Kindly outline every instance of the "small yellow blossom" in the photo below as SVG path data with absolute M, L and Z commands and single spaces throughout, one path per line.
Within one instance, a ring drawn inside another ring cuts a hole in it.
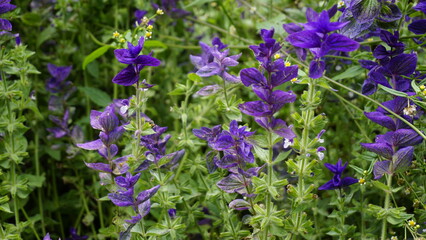
M 123 38 L 120 38 L 119 41 L 121 43 L 125 43 L 127 41 Z
M 419 87 L 421 90 L 425 90 L 426 88 L 424 85 L 422 85 Z
M 408 222 L 409 226 L 413 227 L 416 226 L 416 222 L 413 220 L 409 220 Z
M 145 34 L 145 38 L 151 38 L 152 36 L 152 32 L 146 32 Z
M 397 236 L 393 236 L 389 239 L 394 240 L 398 240 L 398 237 Z
M 425 96 L 426 94 L 426 90 L 423 90 L 422 92 Z
M 339 1 L 337 5 L 338 5 L 338 8 L 340 8 L 344 6 L 345 5 L 344 1 Z
M 278 59 L 282 56 L 278 53 L 277 53 L 274 55 L 274 59 Z
M 153 25 L 148 25 L 147 28 L 148 30 L 152 30 L 153 29 Z
M 364 185 L 366 182 L 367 181 L 363 178 L 360 178 L 358 182 L 359 184 Z
M 285 66 L 287 67 L 291 66 L 291 63 L 289 61 L 285 61 Z
M 292 84 L 293 83 L 295 83 L 299 80 L 296 78 L 294 78 L 290 80 Z
M 415 227 L 417 229 L 421 228 L 419 227 L 421 226 L 417 224 Z
M 373 40 L 373 38 L 368 38 L 367 40 L 368 42 L 372 42 Z
M 144 25 L 148 23 L 149 22 L 149 18 L 148 18 L 145 16 L 144 16 L 141 21 L 141 25 Z
M 116 31 L 113 33 L 113 38 L 117 38 L 121 36 L 121 34 Z
M 165 12 L 161 9 L 157 9 L 156 14 L 161 15 L 165 14 L 163 13 Z

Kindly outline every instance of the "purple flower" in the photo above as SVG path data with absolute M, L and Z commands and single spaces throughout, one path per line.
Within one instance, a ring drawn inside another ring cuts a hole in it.
M 71 82 L 67 81 L 64 81 L 69 75 L 72 69 L 72 66 L 57 66 L 53 64 L 49 63 L 47 67 L 48 67 L 48 70 L 52 77 L 46 82 L 46 89 L 52 93 L 57 93 L 61 91 L 66 90 L 67 87 L 71 85 Z
M 176 218 L 176 209 L 169 209 L 168 212 L 169 217 L 172 219 Z
M 335 165 L 327 163 L 324 164 L 334 175 L 332 179 L 323 185 L 318 188 L 318 190 L 325 190 L 340 189 L 358 182 L 358 180 L 354 178 L 350 177 L 344 177 L 342 180 L 342 174 L 346 168 L 348 164 L 347 161 L 342 167 L 342 161 L 340 158 L 337 163 Z
M 127 86 L 131 86 L 139 81 L 139 74 L 142 69 L 146 66 L 159 66 L 161 62 L 157 59 L 151 56 L 153 54 L 145 55 L 139 55 L 142 50 L 145 41 L 144 37 L 141 37 L 138 42 L 138 45 L 135 46 L 128 42 L 128 49 L 115 49 L 114 53 L 118 61 L 125 64 L 128 64 L 128 66 L 122 70 L 113 78 L 112 82 L 120 85 Z
M 375 0 L 371 1 L 357 0 L 348 0 L 345 1 L 347 8 L 344 9 L 342 15 L 339 20 L 342 21 L 348 21 L 348 24 L 342 28 L 340 33 L 346 36 L 353 38 L 363 35 L 367 32 L 374 32 L 378 29 L 378 25 L 385 23 L 394 22 L 398 20 L 402 17 L 402 13 L 396 4 L 394 4 L 394 1 L 385 1 Z
M 70 233 L 71 237 L 66 239 L 67 240 L 84 240 L 88 239 L 88 236 L 84 236 L 86 235 L 81 236 L 77 234 L 77 230 L 75 228 L 71 227 L 70 229 Z
M 212 48 L 205 43 L 199 42 L 203 52 L 200 56 L 196 56 L 192 55 L 190 57 L 191 61 L 198 70 L 197 70 L 196 74 L 202 77 L 209 77 L 215 75 L 219 76 L 226 81 L 233 82 L 240 82 L 239 78 L 227 72 L 229 67 L 238 65 L 238 60 L 241 54 L 236 55 L 228 56 L 230 50 L 222 50 L 227 46 L 222 43 L 219 38 L 214 38 L 212 41 Z
M 376 111 L 372 112 L 366 112 L 364 113 L 367 118 L 376 123 L 393 131 L 403 128 L 409 128 L 406 123 L 405 123 L 399 119 L 395 119 L 391 117 L 389 112 L 380 107 L 378 107 Z M 415 116 L 417 116 L 417 112 L 415 115 L 408 115 L 411 113 L 411 109 L 414 109 L 416 113 L 417 106 L 409 100 L 403 97 L 395 97 L 394 99 L 389 101 L 383 102 L 383 105 L 395 113 L 405 118 L 408 122 L 412 123 Z
M 416 34 L 417 35 L 421 35 L 426 33 L 426 19 L 420 19 L 422 20 L 417 20 L 412 22 L 412 23 L 408 25 L 408 30 Z
M 326 63 L 320 59 L 329 54 L 334 54 L 340 52 L 349 52 L 354 51 L 359 48 L 359 43 L 341 34 L 336 33 L 328 34 L 329 33 L 343 28 L 348 22 L 330 22 L 330 12 L 333 16 L 334 11 L 323 11 L 319 14 L 309 8 L 306 14 L 307 16 L 308 23 L 304 24 L 304 29 L 294 27 L 294 25 L 284 25 L 284 29 L 290 34 L 287 39 L 293 46 L 304 49 L 308 49 L 314 54 L 314 60 L 310 63 L 309 77 L 316 79 L 322 77 Z
M 134 176 L 127 171 L 126 177 L 119 176 L 115 178 L 115 182 L 119 188 L 117 192 L 108 194 L 108 198 L 116 205 L 120 207 L 126 207 L 131 206 L 136 214 L 135 216 L 132 216 L 130 220 L 126 220 L 127 223 L 135 224 L 143 217 L 149 213 L 151 204 L 150 203 L 150 198 L 157 192 L 160 187 L 160 185 L 155 186 L 149 189 L 145 190 L 141 192 L 134 198 L 134 186 L 138 180 L 141 174 L 139 173 Z
M 276 119 L 272 116 L 281 109 L 286 104 L 296 101 L 296 96 L 292 91 L 286 92 L 279 90 L 272 90 L 276 87 L 297 77 L 298 66 L 290 66 L 286 67 L 282 59 L 272 60 L 272 54 L 281 48 L 272 38 L 274 33 L 273 29 L 269 30 L 262 29 L 261 34 L 262 38 L 274 44 L 267 45 L 266 43 L 258 46 L 250 46 L 257 58 L 268 73 L 268 79 L 257 68 L 249 68 L 241 70 L 240 75 L 242 83 L 246 86 L 252 86 L 253 92 L 262 100 L 247 102 L 239 105 L 239 108 L 242 113 L 255 117 L 255 121 L 262 127 L 283 137 L 289 140 L 293 139 L 296 135 L 291 131 L 291 126 L 287 126 L 284 120 Z
M 17 7 L 15 5 L 11 4 L 10 5 L 10 0 L 2 0 L 0 3 L 0 14 L 2 14 L 13 10 Z M 12 24 L 6 19 L 1 19 L 0 17 L 0 30 L 12 31 Z
M 152 163 L 156 164 L 161 161 L 163 163 L 159 167 L 171 169 L 175 168 L 180 160 L 185 155 L 185 150 L 180 150 L 172 153 L 166 154 L 166 144 L 172 136 L 169 134 L 162 136 L 166 131 L 168 127 L 161 127 L 156 125 L 152 128 L 155 132 L 154 134 L 146 135 L 141 137 L 140 145 L 145 147 L 148 150 L 145 152 L 146 160 L 141 163 L 135 170 L 137 172 L 143 171 L 149 168 Z

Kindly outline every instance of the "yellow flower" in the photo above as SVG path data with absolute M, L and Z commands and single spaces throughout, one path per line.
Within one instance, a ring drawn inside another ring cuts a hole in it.
M 358 182 L 358 183 L 362 185 L 366 183 L 366 180 L 364 178 L 360 178 Z
M 124 43 L 127 41 L 123 38 L 121 38 L 120 37 L 119 42 Z
M 282 56 L 278 53 L 277 52 L 274 56 L 274 59 L 277 59 L 281 57 Z
M 287 61 L 285 61 L 285 66 L 287 67 L 291 66 L 291 63 Z
M 290 80 L 292 84 L 293 83 L 295 83 L 299 80 L 296 78 L 294 78 Z
M 416 226 L 416 222 L 413 220 L 409 220 L 408 222 L 409 226 L 414 227 Z
M 113 38 L 117 38 L 121 36 L 121 34 L 116 31 L 113 33 Z
M 145 34 L 145 38 L 151 38 L 152 36 L 152 32 L 146 32 Z
M 157 9 L 156 14 L 161 15 L 165 14 L 163 13 L 165 12 L 161 9 Z
M 153 25 L 148 25 L 147 28 L 148 30 L 152 30 L 153 29 Z

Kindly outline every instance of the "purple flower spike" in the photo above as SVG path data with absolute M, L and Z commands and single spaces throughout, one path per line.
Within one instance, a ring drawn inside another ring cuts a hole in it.
M 343 172 L 346 168 L 348 164 L 347 161 L 342 167 L 342 161 L 340 158 L 337 163 L 335 165 L 327 163 L 323 164 L 334 174 L 334 177 L 329 181 L 323 185 L 318 188 L 318 190 L 329 190 L 342 188 L 353 184 L 358 182 L 358 180 L 354 178 L 350 177 L 346 177 L 342 179 L 341 176 Z
M 122 70 L 113 78 L 112 82 L 120 85 L 127 86 L 131 86 L 139 81 L 139 74 L 142 69 L 146 66 L 158 66 L 162 63 L 157 59 L 149 55 L 139 55 L 143 48 L 144 42 L 145 40 L 143 36 L 139 40 L 137 45 L 135 46 L 128 42 L 128 49 L 115 49 L 114 53 L 118 61 L 125 64 L 128 64 L 128 66 Z
M 215 37 L 212 41 L 212 47 L 204 43 L 200 42 L 203 53 L 199 56 L 190 55 L 190 59 L 193 64 L 197 69 L 196 74 L 202 77 L 210 77 L 216 75 L 220 77 L 224 80 L 230 82 L 235 83 L 240 81 L 238 77 L 228 73 L 229 66 L 230 67 L 238 65 L 238 60 L 241 54 L 236 55 L 228 56 L 230 50 L 222 50 L 228 46 L 224 45 L 219 38 Z

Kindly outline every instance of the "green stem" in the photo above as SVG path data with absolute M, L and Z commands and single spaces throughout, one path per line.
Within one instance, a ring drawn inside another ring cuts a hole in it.
M 267 164 L 267 175 L 268 173 L 267 180 L 267 184 L 268 186 L 272 186 L 273 166 L 272 161 L 273 163 L 273 146 L 272 133 L 268 131 L 269 156 L 267 157 L 269 158 Z M 266 209 L 266 216 L 269 218 L 271 215 L 273 206 L 271 196 L 269 192 L 266 195 L 265 199 Z M 266 240 L 268 239 L 269 226 L 269 222 L 265 227 L 263 234 L 263 239 Z
M 53 183 L 53 197 L 55 209 L 57 210 L 56 213 L 57 220 L 59 221 L 60 228 L 60 232 L 63 239 L 65 238 L 65 234 L 63 224 L 62 216 L 60 213 L 60 207 L 57 189 L 56 180 L 56 168 L 55 164 L 52 164 L 51 167 Z
M 299 196 L 296 200 L 296 205 L 299 205 L 303 203 L 304 196 L 305 192 L 305 175 L 304 177 L 305 167 L 308 159 L 306 155 L 309 151 L 309 147 L 310 137 L 309 139 L 310 126 L 312 119 L 314 116 L 314 111 L 312 110 L 312 106 L 308 106 L 314 103 L 315 99 L 315 85 L 316 81 L 312 78 L 311 81 L 308 85 L 308 94 L 307 105 L 308 109 L 302 112 L 302 116 L 304 125 L 303 127 L 301 140 L 300 143 L 300 150 L 301 162 L 299 171 L 298 176 L 298 183 L 297 187 Z M 296 236 L 302 221 L 303 215 L 300 211 L 296 215 L 296 222 L 294 230 L 293 230 Z
M 99 217 L 100 224 L 101 228 L 104 228 L 105 226 L 104 224 L 104 220 L 102 208 L 102 202 L 98 200 L 99 198 L 99 188 L 97 186 L 93 186 L 95 187 L 95 196 L 97 200 L 98 213 Z M 92 175 L 92 180 L 95 184 L 96 183 L 96 179 L 95 175 Z
M 361 239 L 365 239 L 365 229 L 364 212 L 364 192 L 365 190 L 362 184 L 361 187 L 361 194 L 360 192 L 361 198 L 361 205 L 360 203 L 361 210 L 360 208 L 361 216 Z
M 22 212 L 24 215 L 28 223 L 29 221 L 30 223 L 30 227 L 34 235 L 36 236 L 37 240 L 40 240 L 40 237 L 39 237 L 37 232 L 34 227 L 34 222 L 32 221 L 31 220 L 28 215 L 24 208 L 22 208 Z M 44 233 L 43 236 L 45 235 Z
M 340 188 L 338 192 L 337 190 L 338 195 L 339 209 L 339 214 L 341 214 L 340 219 L 341 230 L 339 238 L 341 240 L 345 240 L 345 235 L 343 231 L 345 223 L 345 211 L 344 204 L 345 202 L 343 198 L 342 197 L 342 191 Z
M 18 229 L 20 229 L 19 222 L 20 222 L 18 209 L 18 205 L 16 193 L 16 184 L 17 180 L 16 171 L 17 164 L 13 159 L 11 162 L 11 177 L 13 189 L 14 189 L 11 193 L 12 199 L 13 197 L 14 212 L 15 220 L 15 224 Z M 6 108 L 7 108 L 7 112 L 9 119 L 9 124 L 12 124 L 14 121 L 12 113 L 11 105 L 11 101 L 7 101 Z M 7 132 L 10 142 L 11 150 L 14 154 L 15 150 L 15 144 L 13 140 L 13 136 L 14 134 L 9 129 Z M 2 68 L 0 68 L 0 73 L 4 88 L 5 92 L 7 91 L 7 87 L 6 78 L 4 72 Z M 2 49 L 1 57 L 1 61 L 3 59 L 4 49 Z
M 387 218 L 385 217 L 382 222 L 382 226 L 381 237 L 382 240 L 386 240 L 387 232 Z M 385 212 L 386 210 L 387 212 L 390 206 L 390 194 L 392 193 L 388 192 L 391 190 L 387 191 L 386 192 L 385 200 L 384 205 Z M 392 181 L 392 174 L 386 175 L 387 177 L 387 183 L 388 189 L 391 189 Z
M 36 176 L 40 176 L 40 170 L 39 151 L 39 133 L 37 129 L 34 132 L 34 140 L 35 144 L 34 151 L 34 157 L 36 172 Z M 39 210 L 41 218 L 41 225 L 43 236 L 47 235 L 46 234 L 45 223 L 44 218 L 44 214 L 42 198 L 42 189 L 38 187 L 37 192 L 38 198 L 38 202 Z

